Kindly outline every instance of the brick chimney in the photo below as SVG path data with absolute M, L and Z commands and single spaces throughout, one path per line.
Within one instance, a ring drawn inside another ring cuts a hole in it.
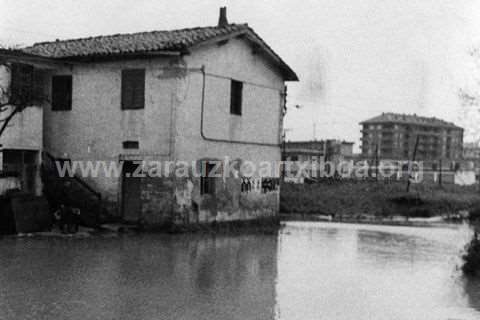
M 218 27 L 224 27 L 228 25 L 227 14 L 227 7 L 220 7 L 219 18 L 218 23 Z

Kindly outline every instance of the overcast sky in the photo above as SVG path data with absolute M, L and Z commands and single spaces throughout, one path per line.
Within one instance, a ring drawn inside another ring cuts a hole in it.
M 359 142 L 360 132 L 359 122 L 382 112 L 416 113 L 420 115 L 441 117 L 467 127 L 467 140 L 478 139 L 473 128 L 480 125 L 480 118 L 476 118 L 478 110 L 463 113 L 456 95 L 458 87 L 471 85 L 473 70 L 468 51 L 473 45 L 480 45 L 480 0 L 321 0 L 301 1 L 271 0 L 267 1 L 223 0 L 200 1 L 122 0 L 115 1 L 99 0 L 46 0 L 40 1 L 0 0 L 2 16 L 0 23 L 0 42 L 8 44 L 30 44 L 37 41 L 72 38 L 85 36 L 213 25 L 217 24 L 219 7 L 227 4 L 229 21 L 239 23 L 247 22 L 297 72 L 301 80 L 298 84 L 289 84 L 289 109 L 286 121 L 289 140 L 312 139 L 316 122 L 316 138 L 339 138 Z

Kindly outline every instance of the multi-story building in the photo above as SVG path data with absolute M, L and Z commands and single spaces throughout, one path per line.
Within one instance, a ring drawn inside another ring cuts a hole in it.
M 416 143 L 418 142 L 415 159 L 420 160 L 456 160 L 462 158 L 463 136 L 463 129 L 450 122 L 435 118 L 421 117 L 422 116 L 390 113 L 382 113 L 381 115 L 361 122 L 362 127 L 362 145 L 361 145 L 363 157 L 367 159 L 376 159 L 405 160 L 412 159 Z
M 13 65 L 17 63 L 29 66 L 25 68 L 28 90 L 41 83 L 48 95 L 42 104 L 35 128 L 42 128 L 34 132 L 34 146 L 19 144 L 10 137 L 15 134 L 15 128 L 9 128 L 0 140 L 5 166 L 12 157 L 12 150 L 42 150 L 49 158 L 66 163 L 86 162 L 122 164 L 120 176 L 103 174 L 82 176 L 82 186 L 97 193 L 109 212 L 129 221 L 140 221 L 148 224 L 205 222 L 250 219 L 276 215 L 279 207 L 279 190 L 276 177 L 246 177 L 235 175 L 226 179 L 207 176 L 198 177 L 193 174 L 179 177 L 163 173 L 161 177 L 145 176 L 143 163 L 170 162 L 181 163 L 187 172 L 197 172 L 199 167 L 209 172 L 214 164 L 229 159 L 257 164 L 266 161 L 275 162 L 281 160 L 281 139 L 283 112 L 285 105 L 285 81 L 298 81 L 295 72 L 246 24 L 228 24 L 226 17 L 226 8 L 222 8 L 218 25 L 177 30 L 144 32 L 40 43 L 21 50 L 21 57 L 12 56 L 10 51 L 1 55 L 6 64 Z M 16 115 L 16 122 L 22 123 L 35 109 L 30 107 L 28 113 Z M 65 193 L 70 183 L 49 193 L 55 197 Z M 41 70 L 42 78 L 38 80 L 34 75 L 37 70 Z M 46 191 L 52 184 L 44 181 Z M 75 201 L 79 197 L 71 196 L 70 200 Z

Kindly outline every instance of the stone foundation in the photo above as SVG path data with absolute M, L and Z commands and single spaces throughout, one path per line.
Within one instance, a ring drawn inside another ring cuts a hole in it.
M 279 211 L 279 188 L 278 183 L 274 181 L 274 186 L 268 189 L 264 188 L 251 188 L 242 190 L 242 178 L 215 178 L 215 191 L 207 194 L 201 194 L 201 178 L 160 178 L 144 177 L 141 182 L 141 200 L 142 204 L 141 217 L 140 221 L 146 225 L 174 224 L 179 225 L 196 224 L 259 219 L 275 217 Z M 262 183 L 259 179 L 258 187 Z

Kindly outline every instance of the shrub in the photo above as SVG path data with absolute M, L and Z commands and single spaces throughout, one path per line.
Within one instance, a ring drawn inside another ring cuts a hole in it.
M 466 252 L 463 256 L 464 263 L 462 267 L 464 274 L 472 276 L 476 276 L 480 275 L 480 240 L 477 232 L 476 231 L 470 243 L 466 247 Z

